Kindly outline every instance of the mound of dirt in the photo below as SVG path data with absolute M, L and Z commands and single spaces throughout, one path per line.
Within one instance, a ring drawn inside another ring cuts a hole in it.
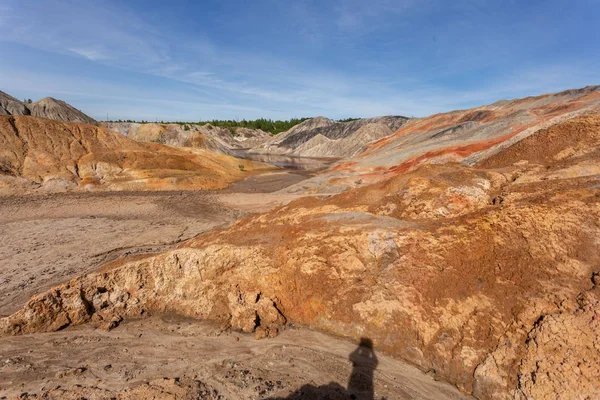
M 273 137 L 271 134 L 260 129 L 253 129 L 242 127 L 237 127 L 233 130 L 235 131 L 234 139 L 238 142 L 241 147 L 246 148 L 251 148 L 258 145 L 263 143 Z
M 252 149 L 253 152 L 281 154 L 293 154 L 299 156 L 317 156 L 328 151 L 323 148 L 325 143 L 321 137 L 310 143 L 312 139 L 318 136 L 333 140 L 341 140 L 339 144 L 333 144 L 334 148 L 328 156 L 341 156 L 352 155 L 352 149 L 358 150 L 368 143 L 370 137 L 375 136 L 382 133 L 380 128 L 374 128 L 373 125 L 384 126 L 390 130 L 390 134 L 402 126 L 409 118 L 395 116 L 386 116 L 382 117 L 368 118 L 345 122 L 337 122 L 321 117 L 310 119 Z M 359 130 L 371 124 L 361 134 L 354 136 Z M 347 143 L 341 141 L 343 139 L 348 139 L 353 138 Z M 371 134 L 364 134 L 369 130 Z
M 387 125 L 378 123 L 369 123 L 361 127 L 355 132 L 346 138 L 334 139 L 330 139 L 321 134 L 315 136 L 296 149 L 293 153 L 307 157 L 332 157 L 345 158 L 352 157 L 359 153 L 369 143 L 373 141 L 393 134 L 393 133 Z
M 100 124 L 105 128 L 122 134 L 133 140 L 144 142 L 151 142 L 183 147 L 193 147 L 206 148 L 219 153 L 233 155 L 235 150 L 253 147 L 266 141 L 272 137 L 270 134 L 261 130 L 238 127 L 232 131 L 228 129 L 214 126 L 210 124 L 201 125 L 193 124 L 169 124 L 147 123 L 143 124 L 137 123 L 109 122 Z
M 88 124 L 97 124 L 95 120 L 62 100 L 58 100 L 51 97 L 47 97 L 28 105 L 28 107 L 32 116 L 47 118 L 59 121 L 76 122 Z
M 17 186 L 24 188 L 35 188 L 51 190 L 85 189 L 136 190 L 206 189 L 222 188 L 247 176 L 247 171 L 268 167 L 262 164 L 218 154 L 205 149 L 184 150 L 153 143 L 138 143 L 114 132 L 91 125 L 60 122 L 41 118 L 21 116 L 2 116 L 0 120 L 0 186 L 4 192 L 17 190 Z M 244 164 L 244 172 L 240 169 L 239 164 Z
M 0 115 L 29 115 L 30 111 L 24 104 L 15 98 L 1 91 L 0 92 Z
M 9 95 L 0 91 L 0 115 L 29 115 L 61 121 L 72 122 L 77 122 L 89 124 L 97 124 L 97 122 L 93 119 L 74 107 L 63 101 L 48 97 L 42 99 L 32 103 L 24 103 Z
M 304 121 L 301 123 L 291 128 L 287 131 L 281 134 L 287 136 L 292 135 L 299 132 L 304 132 L 309 131 L 314 129 L 327 127 L 335 124 L 335 121 L 321 116 L 318 116 Z
M 389 179 L 324 200 L 304 198 L 261 215 L 249 217 L 228 228 L 197 237 L 168 252 L 138 260 L 115 263 L 98 272 L 79 277 L 31 299 L 23 309 L 0 321 L 0 330 L 6 334 L 52 331 L 89 321 L 109 327 L 124 318 L 138 318 L 152 313 L 167 312 L 211 320 L 261 337 L 274 335 L 291 322 L 350 338 L 370 337 L 376 349 L 399 357 L 479 398 L 582 397 L 593 397 L 600 392 L 600 321 L 597 310 L 600 298 L 600 198 L 598 194 L 600 155 L 595 141 L 599 117 L 572 120 L 547 130 L 547 136 L 566 130 L 585 133 L 580 139 L 590 146 L 560 158 L 565 146 L 548 147 L 551 170 L 532 163 L 518 163 L 492 169 L 453 163 L 423 165 Z

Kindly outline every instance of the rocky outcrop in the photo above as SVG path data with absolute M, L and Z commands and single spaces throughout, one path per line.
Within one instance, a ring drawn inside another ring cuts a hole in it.
M 519 380 L 515 397 L 524 399 L 537 398 L 568 398 L 580 395 L 594 395 L 600 393 L 600 359 L 599 355 L 600 343 L 600 283 L 599 274 L 595 273 L 592 277 L 593 288 L 582 293 L 561 308 L 560 312 L 540 317 L 534 328 L 529 332 L 525 346 L 525 354 L 519 366 Z
M 236 140 L 242 148 L 251 148 L 258 145 L 263 143 L 273 137 L 271 134 L 260 129 L 253 129 L 242 127 L 235 127 L 234 130 L 234 140 Z
M 323 128 L 334 125 L 336 121 L 330 119 L 322 116 L 312 118 L 308 119 L 297 125 L 291 128 L 287 131 L 283 133 L 286 136 L 292 135 L 301 132 L 306 132 L 314 129 Z
M 294 151 L 294 154 L 300 154 L 306 157 L 329 157 L 346 158 L 355 156 L 359 153 L 370 143 L 376 140 L 394 134 L 387 125 L 378 123 L 370 123 L 364 125 L 351 135 L 345 138 L 339 139 L 331 139 L 319 134 L 303 144 Z
M 289 154 L 312 157 L 327 153 L 327 156 L 344 157 L 352 156 L 370 141 L 380 137 L 384 133 L 391 134 L 405 124 L 408 118 L 396 116 L 387 116 L 383 117 L 368 118 L 345 122 L 337 122 L 321 117 L 309 119 L 259 146 L 255 147 L 253 151 L 258 152 L 280 154 Z M 327 143 L 332 145 L 330 152 L 325 150 L 325 138 L 335 142 Z
M 62 100 L 58 100 L 51 97 L 47 97 L 28 105 L 32 116 L 33 116 L 51 119 L 59 121 L 74 122 L 89 124 L 98 124 L 95 120 Z
M 0 92 L 0 115 L 29 115 L 30 111 L 24 104 L 15 98 L 1 91 Z
M 249 290 L 249 284 L 253 277 L 244 274 L 246 283 L 230 281 L 229 274 L 231 263 L 242 262 L 235 253 L 226 254 L 222 261 L 218 257 L 219 251 L 205 253 L 206 260 L 199 259 L 197 253 L 188 249 L 179 250 L 114 269 L 77 278 L 29 301 L 23 310 L 0 322 L 0 329 L 5 333 L 20 334 L 44 331 L 54 331 L 70 325 L 93 322 L 110 329 L 124 318 L 138 318 L 151 313 L 173 312 L 191 317 L 216 320 L 225 327 L 229 326 L 240 331 L 251 333 L 258 329 L 257 334 L 274 335 L 287 321 L 278 307 L 278 300 L 259 290 Z M 248 252 L 237 252 L 238 256 L 247 256 Z M 204 263 L 210 259 L 215 262 Z
M 48 97 L 42 99 L 32 103 L 24 103 L 5 93 L 0 91 L 0 115 L 29 115 L 61 121 L 72 122 L 77 122 L 89 124 L 98 124 L 95 120 L 63 101 Z
M 244 178 L 248 173 L 240 171 L 239 164 L 244 164 L 244 171 L 267 167 L 260 164 L 215 153 L 206 149 L 179 149 L 154 143 L 139 143 L 117 133 L 91 125 L 61 122 L 27 116 L 0 116 L 0 190 L 6 192 L 37 189 L 54 190 L 87 189 L 133 190 L 210 189 L 226 187 L 229 183 Z
M 219 321 L 223 324 L 264 338 L 290 321 L 351 338 L 370 337 L 377 350 L 396 355 L 478 397 L 487 399 L 567 397 L 593 398 L 598 392 L 600 349 L 597 339 L 600 335 L 598 307 L 598 278 L 600 271 L 600 200 L 598 191 L 600 132 L 600 116 L 571 120 L 535 134 L 539 143 L 555 143 L 553 137 L 578 137 L 552 145 L 543 159 L 521 159 L 513 154 L 529 154 L 526 146 L 503 150 L 489 166 L 454 163 L 426 164 L 386 180 L 323 200 L 306 198 L 264 214 L 250 217 L 226 229 L 199 236 L 172 251 L 131 262 L 112 265 L 99 272 L 80 277 L 31 299 L 22 310 L 0 321 L 0 331 L 11 334 L 53 330 L 88 321 L 111 325 L 125 318 L 166 311 Z

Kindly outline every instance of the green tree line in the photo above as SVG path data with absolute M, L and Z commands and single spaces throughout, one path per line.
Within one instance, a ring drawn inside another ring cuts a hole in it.
M 310 118 L 294 118 L 287 120 L 275 120 L 263 118 L 252 120 L 219 120 L 201 121 L 197 124 L 204 124 L 208 123 L 214 126 L 225 128 L 232 128 L 243 127 L 253 129 L 259 129 L 272 134 L 277 134 L 286 131 L 296 125 Z
M 254 129 L 259 129 L 272 134 L 277 134 L 286 131 L 296 125 L 308 119 L 308 117 L 302 118 L 292 118 L 288 120 L 275 120 L 263 118 L 252 120 L 215 120 L 217 119 L 194 122 L 181 122 L 183 121 L 167 122 L 163 121 L 157 122 L 162 124 L 169 123 L 179 124 L 185 127 L 194 124 L 200 125 L 209 124 L 219 127 L 231 129 L 239 127 L 244 127 Z M 151 122 L 143 120 L 141 121 L 125 120 L 117 120 L 109 122 L 135 122 L 144 124 Z
M 275 120 L 263 118 L 252 120 L 248 120 L 244 119 L 240 120 L 219 120 L 215 119 L 211 120 L 192 122 L 174 121 L 176 122 L 160 121 L 156 121 L 156 123 L 165 124 L 171 123 L 183 126 L 184 130 L 189 130 L 189 126 L 194 124 L 199 125 L 212 124 L 210 125 L 229 129 L 235 135 L 234 129 L 238 127 L 244 127 L 254 129 L 259 129 L 272 134 L 277 134 L 288 130 L 293 127 L 310 118 L 308 117 L 304 117 L 302 118 L 292 118 L 288 120 Z M 127 119 L 129 120 L 119 120 L 107 121 L 109 122 L 113 122 L 142 123 L 140 124 L 153 123 L 150 121 L 136 121 Z M 361 119 L 359 118 L 346 118 L 338 120 L 338 122 L 347 122 Z

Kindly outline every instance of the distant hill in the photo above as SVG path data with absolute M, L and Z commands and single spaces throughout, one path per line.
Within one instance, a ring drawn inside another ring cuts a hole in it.
M 236 150 L 254 147 L 270 139 L 272 135 L 262 130 L 239 127 L 233 127 L 225 128 L 208 124 L 203 125 L 170 123 L 166 124 L 125 122 L 102 122 L 99 126 L 122 134 L 135 141 L 160 143 L 174 146 L 206 148 L 219 153 L 234 155 Z
M 59 121 L 70 122 L 77 122 L 89 124 L 98 124 L 95 120 L 62 100 L 58 100 L 51 97 L 47 97 L 32 103 L 25 103 L 20 101 L 4 92 L 0 91 L 0 115 L 30 115 Z
M 410 119 L 400 116 L 384 116 L 380 117 L 358 119 L 346 121 L 336 121 L 322 117 L 318 117 L 307 120 L 255 147 L 252 151 L 264 153 L 286 154 L 311 157 L 351 157 L 361 150 L 365 145 L 374 140 L 390 135 L 404 125 Z
M 143 143 L 132 140 L 119 133 L 88 124 L 65 122 L 30 116 L 5 116 L 0 117 L 0 195 L 39 190 L 49 191 L 84 190 L 188 190 L 225 188 L 230 183 L 247 177 L 247 171 L 270 167 L 247 160 L 243 161 L 244 169 L 240 168 L 241 160 L 203 148 L 183 149 L 156 143 Z
M 29 115 L 30 111 L 24 104 L 15 98 L 1 91 L 0 92 L 0 115 Z

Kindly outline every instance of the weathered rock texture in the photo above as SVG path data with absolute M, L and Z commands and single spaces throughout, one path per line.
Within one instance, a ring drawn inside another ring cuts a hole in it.
M 73 107 L 64 101 L 55 99 L 51 97 L 47 97 L 27 105 L 32 116 L 47 118 L 59 121 L 76 122 L 90 124 L 96 124 L 96 121 L 79 110 Z
M 77 122 L 91 124 L 98 124 L 95 120 L 67 103 L 63 101 L 55 99 L 51 97 L 47 97 L 32 103 L 24 103 L 9 95 L 0 91 L 0 115 L 29 115 L 61 121 L 72 122 Z
M 376 140 L 393 134 L 393 132 L 387 125 L 380 123 L 369 123 L 361 127 L 349 136 L 341 139 L 330 139 L 321 134 L 315 136 L 297 148 L 294 153 L 309 157 L 352 157 L 359 153 L 370 143 Z
M 323 117 L 311 118 L 252 149 L 255 152 L 279 154 L 287 154 L 310 157 L 350 157 L 356 154 L 366 145 L 374 140 L 390 135 L 407 122 L 409 118 L 397 116 L 386 116 L 382 117 L 368 118 L 345 122 L 336 122 Z
M 269 140 L 272 136 L 268 133 L 261 130 L 239 127 L 232 130 L 207 124 L 203 125 L 191 124 L 168 124 L 148 123 L 144 124 L 120 122 L 107 122 L 100 125 L 112 131 L 118 132 L 136 141 L 161 143 L 175 146 L 207 148 L 220 153 L 233 155 L 235 150 L 250 148 Z
M 286 189 L 287 192 L 322 193 L 338 193 L 353 188 L 389 179 L 424 164 L 436 164 L 454 161 L 472 165 L 502 151 L 517 142 L 538 131 L 568 119 L 600 111 L 600 86 L 591 86 L 585 88 L 508 101 L 497 102 L 491 105 L 476 108 L 433 115 L 422 119 L 410 119 L 391 135 L 372 142 L 357 155 L 334 166 L 327 172 Z
M 222 400 L 225 398 L 220 395 L 216 389 L 198 380 L 189 378 L 163 378 L 144 383 L 130 388 L 114 391 L 98 387 L 89 387 L 78 385 L 70 388 L 58 387 L 44 391 L 42 398 L 50 400 L 58 399 L 65 400 L 98 399 L 132 400 L 147 399 L 191 399 L 214 400 Z M 25 400 L 41 398 L 34 394 L 24 393 L 17 398 Z
M 0 321 L 0 331 L 8 335 L 57 330 L 70 325 L 93 321 L 109 327 L 122 319 L 166 311 L 215 320 L 244 331 L 268 335 L 290 321 L 351 338 L 371 337 L 375 348 L 400 357 L 478 397 L 489 399 L 524 398 L 595 398 L 600 392 L 600 311 L 600 187 L 600 115 L 569 120 L 543 130 L 473 166 L 453 162 L 423 165 L 378 183 L 323 200 L 306 198 L 264 214 L 245 219 L 225 230 L 199 236 L 172 251 L 132 262 L 111 264 L 100 272 L 82 276 L 31 299 L 23 309 Z
M 91 125 L 61 122 L 28 116 L 0 116 L 0 188 L 4 192 L 39 188 L 51 190 L 80 189 L 143 190 L 194 189 L 210 189 L 226 187 L 229 183 L 247 177 L 247 172 L 240 171 L 239 165 L 244 164 L 244 171 L 268 167 L 261 164 L 216 153 L 206 149 L 180 149 L 153 143 L 139 143 L 114 132 Z
M 1 91 L 0 92 L 0 115 L 29 115 L 30 111 L 24 104 L 15 98 Z

